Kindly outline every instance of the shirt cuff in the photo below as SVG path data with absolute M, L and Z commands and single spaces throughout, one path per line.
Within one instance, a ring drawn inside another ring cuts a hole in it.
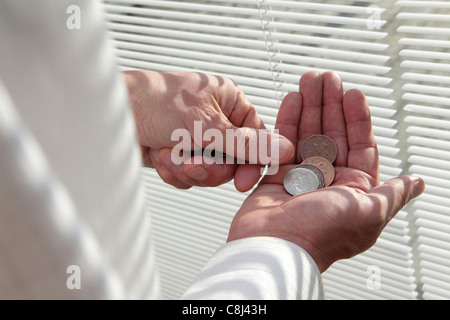
M 270 237 L 256 237 L 237 240 L 227 243 L 218 250 L 200 273 L 192 285 L 181 298 L 187 300 L 289 300 L 293 299 L 310 300 L 323 299 L 323 287 L 320 272 L 316 264 L 306 251 L 293 243 L 281 239 Z

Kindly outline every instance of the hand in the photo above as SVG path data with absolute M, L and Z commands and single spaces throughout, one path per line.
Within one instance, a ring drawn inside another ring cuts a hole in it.
M 171 140 L 172 133 L 178 129 L 187 129 L 194 138 L 194 121 L 201 121 L 203 133 L 209 129 L 218 129 L 224 136 L 227 128 L 248 136 L 254 136 L 258 139 L 266 138 L 270 146 L 272 140 L 280 139 L 279 159 L 272 159 L 274 163 L 286 163 L 294 156 L 294 147 L 288 139 L 265 131 L 265 127 L 255 110 L 238 86 L 228 78 L 197 73 L 164 73 L 145 71 L 126 71 L 124 75 L 135 117 L 139 142 L 141 146 L 145 166 L 154 167 L 164 181 L 178 188 L 187 189 L 193 186 L 216 186 L 229 181 L 234 177 L 236 189 L 243 192 L 250 190 L 260 178 L 260 166 L 253 164 L 220 164 L 216 163 L 207 165 L 201 155 L 197 155 L 188 162 L 176 165 L 171 157 L 172 149 L 180 142 Z M 198 151 L 208 146 L 212 141 L 204 141 L 201 146 L 192 142 L 192 151 Z M 221 149 L 215 150 L 225 153 L 232 148 L 238 147 L 224 144 Z M 250 152 L 249 146 L 246 142 L 244 155 L 247 162 Z M 236 150 L 232 149 L 235 155 L 239 154 Z
M 383 229 L 401 208 L 424 191 L 424 182 L 419 178 L 405 176 L 393 179 L 380 186 L 378 177 L 379 163 L 377 148 L 371 125 L 370 111 L 363 94 L 357 90 L 350 90 L 344 96 L 341 81 L 335 74 L 328 72 L 321 75 L 311 71 L 300 79 L 300 93 L 291 93 L 284 99 L 280 108 L 276 126 L 281 134 L 289 138 L 296 147 L 296 155 L 290 164 L 282 166 L 277 175 L 264 177 L 260 184 L 246 200 L 232 221 L 228 241 L 255 236 L 271 236 L 281 238 L 294 243 L 306 250 L 318 265 L 320 271 L 324 272 L 331 264 L 340 259 L 349 258 L 366 250 L 374 244 Z M 332 138 L 337 145 L 338 153 L 335 163 L 336 175 L 335 181 L 330 187 L 292 197 L 284 190 L 283 180 L 286 173 L 302 161 L 300 153 L 302 142 L 312 134 L 324 134 Z

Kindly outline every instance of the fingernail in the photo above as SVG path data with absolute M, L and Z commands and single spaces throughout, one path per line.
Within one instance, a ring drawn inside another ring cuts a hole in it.
M 411 176 L 411 179 L 414 185 L 420 182 L 422 180 L 417 176 Z
M 413 187 L 413 198 L 415 198 L 422 194 L 424 192 L 425 188 L 425 183 L 420 177 L 414 176 L 412 177 Z
M 195 166 L 195 167 L 184 172 L 188 175 L 188 176 L 196 180 L 200 181 L 204 180 L 208 177 L 208 173 L 206 169 L 204 167 L 200 166 Z

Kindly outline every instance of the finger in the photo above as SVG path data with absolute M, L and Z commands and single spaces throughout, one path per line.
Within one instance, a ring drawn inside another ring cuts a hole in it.
M 182 183 L 193 186 L 206 187 L 214 187 L 225 183 L 231 180 L 235 173 L 237 165 L 235 164 L 227 164 L 224 158 L 220 161 L 211 159 L 206 159 L 206 156 L 198 155 L 191 157 L 184 162 L 178 165 L 173 162 L 172 155 L 172 148 L 166 148 L 159 151 L 158 156 L 163 166 L 168 170 Z
M 183 164 L 182 172 L 187 176 L 195 181 L 195 186 L 200 186 L 215 187 L 226 183 L 233 179 L 237 168 L 237 164 L 215 163 L 216 162 L 210 163 L 211 162 L 205 163 L 205 158 L 201 156 L 198 156 L 191 158 L 191 163 Z
M 214 126 L 207 129 L 203 134 L 203 138 L 201 143 L 203 148 L 210 149 L 224 153 L 238 160 L 239 164 L 247 163 L 265 166 L 271 163 L 286 163 L 293 157 L 295 150 L 293 145 L 289 140 L 282 136 L 277 134 L 268 132 L 263 123 L 256 112 L 255 108 L 247 103 L 237 103 L 238 106 L 233 110 L 228 119 L 223 115 L 218 117 L 216 121 L 211 122 Z
M 283 164 L 291 160 L 294 155 L 295 151 L 294 145 L 286 138 L 278 134 L 269 132 L 261 129 L 257 130 L 249 127 L 235 127 L 233 126 L 221 134 L 224 139 L 223 144 L 215 143 L 214 148 L 219 151 L 238 160 L 238 164 L 248 163 L 263 166 L 270 164 Z
M 301 147 L 303 143 L 310 135 L 322 133 L 321 121 L 322 109 L 322 76 L 316 72 L 308 72 L 301 77 L 300 82 L 300 93 L 302 97 L 302 111 L 299 128 L 297 143 L 297 160 L 301 158 Z
M 262 120 L 258 114 L 255 108 L 249 101 L 244 93 L 239 89 L 236 95 L 236 100 L 232 112 L 228 116 L 229 121 L 236 127 L 247 127 L 257 129 L 264 129 L 266 128 Z
M 425 184 L 423 180 L 414 176 L 404 176 L 396 178 L 390 180 L 384 184 L 371 190 L 369 194 L 372 198 L 375 204 L 374 211 L 371 216 L 376 219 L 380 219 L 385 221 L 385 224 L 391 220 L 409 201 L 423 193 L 425 189 Z
M 150 155 L 150 149 L 151 148 L 140 145 L 141 152 L 142 156 L 142 163 L 144 167 L 153 168 L 154 168 Z
M 231 112 L 222 106 L 230 104 L 219 101 L 225 117 L 221 119 L 222 126 L 215 124 L 215 129 L 218 129 L 222 134 L 222 148 L 219 143 L 215 144 L 215 149 L 237 159 L 240 166 L 236 169 L 235 181 L 236 187 L 241 191 L 249 189 L 258 181 L 261 175 L 261 167 L 271 163 L 284 163 L 289 161 L 293 156 L 295 152 L 293 144 L 283 137 L 276 134 L 267 132 L 264 124 L 253 105 L 249 101 L 243 92 L 236 84 L 225 87 L 228 89 L 233 90 L 234 94 L 225 94 L 226 97 L 236 96 Z M 251 165 L 243 165 L 245 163 Z
M 333 72 L 327 72 L 322 74 L 323 82 L 323 96 L 322 119 L 322 126 L 323 134 L 331 138 L 335 142 L 337 149 L 337 157 L 335 161 L 335 166 L 346 167 L 347 165 L 348 146 L 346 126 L 344 117 L 343 106 L 343 95 L 344 97 L 342 82 L 340 78 Z
M 287 95 L 283 100 L 280 107 L 276 121 L 275 129 L 279 130 L 279 134 L 283 135 L 285 137 L 295 146 L 297 142 L 298 129 L 302 106 L 302 98 L 300 93 L 292 92 Z M 294 157 L 287 163 L 296 163 L 296 157 Z
M 248 100 L 244 93 L 240 91 L 237 96 L 238 98 L 233 110 L 229 117 L 230 122 L 237 127 L 245 127 L 257 129 L 266 129 L 263 122 L 257 113 L 255 108 Z M 237 167 L 234 178 L 234 183 L 237 190 L 241 192 L 246 192 L 252 189 L 259 180 L 261 176 L 261 166 L 249 164 L 242 164 Z
M 248 100 L 244 94 L 240 92 L 234 109 L 232 113 L 229 117 L 230 122 L 237 127 L 244 127 L 257 129 L 261 130 L 265 129 L 265 125 L 257 113 L 255 108 Z M 234 183 L 237 190 L 241 192 L 246 192 L 252 189 L 261 177 L 263 167 L 258 165 L 250 164 L 242 164 L 237 167 L 234 178 Z M 250 154 L 249 157 L 256 156 Z
M 160 177 L 164 182 L 173 186 L 176 188 L 185 190 L 191 188 L 191 185 L 182 182 L 172 174 L 170 170 L 164 167 L 160 161 L 157 155 L 158 151 L 152 149 L 150 152 L 150 156 L 152 160 L 152 162 L 157 172 Z
M 283 185 L 284 179 L 284 178 L 289 171 L 293 169 L 293 168 L 297 165 L 294 164 L 290 165 L 284 165 L 279 167 L 279 172 L 275 175 L 266 175 L 259 184 L 274 184 Z
M 234 183 L 237 190 L 241 192 L 246 192 L 250 190 L 254 187 L 261 177 L 261 171 L 264 167 L 253 165 L 247 164 L 243 164 L 238 166 L 234 178 Z
M 184 163 L 175 162 L 173 161 L 172 148 L 163 148 L 158 151 L 152 151 L 151 153 L 152 159 L 158 160 L 158 167 L 160 170 L 165 169 L 174 177 L 182 183 L 187 184 L 185 185 L 196 186 L 200 184 L 193 179 L 187 176 L 183 171 Z M 190 161 L 190 157 L 185 157 L 182 161 Z
M 361 91 L 352 89 L 348 91 L 344 96 L 343 105 L 348 141 L 348 150 L 347 166 L 365 172 L 378 181 L 379 162 L 377 146 L 373 132 L 369 107 L 364 95 Z
M 235 179 L 235 185 L 237 189 L 242 192 L 245 192 L 251 189 L 259 180 L 264 170 L 263 165 L 268 165 L 268 174 L 272 175 L 277 174 L 280 164 L 289 162 L 294 157 L 295 151 L 294 146 L 288 139 L 273 133 L 259 131 L 259 136 L 252 141 L 258 140 L 258 151 L 250 151 L 250 156 L 245 164 L 240 164 L 236 170 Z M 251 147 L 251 143 L 244 148 L 241 148 L 237 151 L 244 150 L 255 150 L 255 147 Z M 253 158 L 252 155 L 256 155 L 257 158 Z M 263 137 L 265 133 L 267 136 Z M 283 156 L 283 154 L 288 156 Z
M 248 161 L 244 164 L 240 164 L 236 171 L 235 180 L 236 189 L 242 192 L 245 192 L 249 190 L 259 181 L 265 165 L 269 165 L 269 169 L 271 170 L 271 174 L 275 174 L 278 169 L 280 164 L 287 163 L 294 157 L 295 151 L 294 145 L 287 139 L 279 135 L 265 131 L 257 131 L 257 136 L 250 137 L 247 141 L 251 141 L 243 147 L 239 147 L 239 141 L 235 145 L 237 154 L 236 159 L 242 159 L 242 155 L 239 155 L 239 152 L 245 151 L 245 160 Z M 244 128 L 242 128 L 235 130 L 238 132 Z M 227 151 L 228 156 L 231 151 Z

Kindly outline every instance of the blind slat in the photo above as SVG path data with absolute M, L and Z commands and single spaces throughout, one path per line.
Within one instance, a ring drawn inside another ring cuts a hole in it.
M 220 74 L 231 78 L 242 88 L 268 128 L 273 128 L 281 100 L 289 91 L 297 91 L 300 76 L 311 69 L 320 72 L 331 70 L 340 75 L 345 90 L 356 88 L 365 92 L 371 111 L 373 127 L 380 153 L 380 180 L 384 181 L 402 174 L 418 174 L 428 183 L 425 194 L 400 212 L 384 231 L 373 248 L 353 259 L 337 262 L 323 276 L 327 299 L 385 299 L 450 298 L 448 292 L 450 214 L 449 210 L 450 188 L 450 67 L 450 26 L 448 1 L 324 1 L 246 0 L 236 1 L 214 0 L 177 1 L 173 0 L 105 0 L 107 24 L 122 69 L 142 68 L 158 71 L 190 71 Z M 236 192 L 232 183 L 212 189 L 193 188 L 188 191 L 180 191 L 163 184 L 152 170 L 144 169 L 143 174 L 147 190 L 148 207 L 155 222 L 159 262 L 165 266 L 162 273 L 163 291 L 166 298 L 178 298 L 226 236 L 231 219 L 246 196 Z M 377 267 L 381 272 L 381 290 L 368 288 L 368 267 Z

